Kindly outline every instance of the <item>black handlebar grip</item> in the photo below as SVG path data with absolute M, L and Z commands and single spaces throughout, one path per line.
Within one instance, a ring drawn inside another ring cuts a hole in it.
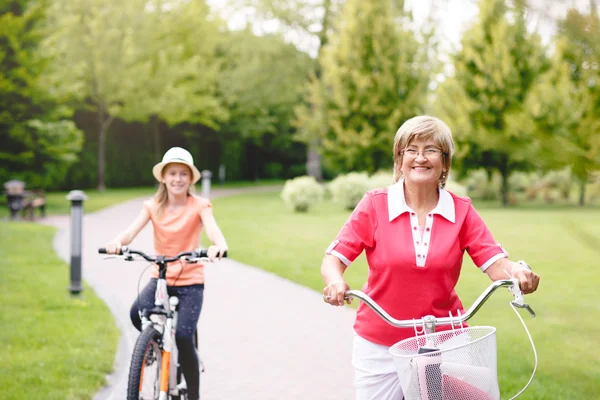
M 205 258 L 208 257 L 207 250 L 208 249 L 202 249 L 198 252 L 196 252 L 197 257 L 201 258 Z M 222 256 L 223 258 L 227 257 L 227 251 L 225 251 Z
M 202 249 L 198 252 L 197 253 L 197 257 L 202 258 L 208 257 L 207 256 L 207 249 Z
M 108 254 L 106 248 L 99 248 L 98 251 L 99 254 Z M 116 254 L 120 255 L 123 255 L 123 250 L 122 249 Z

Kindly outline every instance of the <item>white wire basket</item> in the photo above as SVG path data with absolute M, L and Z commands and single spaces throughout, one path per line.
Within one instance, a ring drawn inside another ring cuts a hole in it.
M 497 377 L 496 328 L 488 326 L 477 326 L 438 332 L 402 340 L 390 347 L 390 353 L 393 357 L 405 400 L 498 400 L 500 396 Z M 436 347 L 438 351 L 419 354 L 419 348 Z

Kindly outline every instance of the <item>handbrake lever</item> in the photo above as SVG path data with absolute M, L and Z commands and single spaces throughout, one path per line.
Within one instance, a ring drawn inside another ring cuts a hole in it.
M 519 282 L 516 278 L 512 278 L 513 284 L 509 289 L 515 298 L 511 303 L 513 305 L 518 308 L 522 308 L 528 311 L 532 317 L 536 317 L 535 313 L 528 303 L 524 303 L 523 295 L 520 289 Z
M 532 317 L 536 317 L 536 315 L 534 311 L 530 306 L 530 305 L 525 303 L 523 304 L 519 304 L 515 301 L 511 301 L 511 305 L 512 303 L 515 307 L 520 308 L 526 309 L 530 314 Z

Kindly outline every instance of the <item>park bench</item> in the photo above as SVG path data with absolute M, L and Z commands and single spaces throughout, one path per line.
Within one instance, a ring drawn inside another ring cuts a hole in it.
M 39 210 L 41 217 L 45 217 L 46 198 L 43 190 L 25 190 L 25 186 L 24 182 L 16 180 L 12 180 L 4 184 L 6 197 L 11 219 L 17 219 L 19 211 L 21 214 L 22 218 L 32 220 L 35 218 L 35 209 Z

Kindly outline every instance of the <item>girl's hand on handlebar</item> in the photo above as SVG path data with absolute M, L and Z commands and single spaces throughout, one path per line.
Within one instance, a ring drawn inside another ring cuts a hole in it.
M 106 243 L 105 247 L 107 255 L 108 254 L 120 254 L 122 246 L 122 244 L 118 241 L 109 241 L 111 242 Z
M 207 251 L 207 255 L 210 261 L 214 261 L 217 257 L 220 261 L 221 260 L 224 254 L 224 253 L 228 251 L 228 249 L 226 245 L 212 245 L 208 247 Z
M 350 289 L 349 285 L 343 280 L 339 280 L 334 282 L 329 283 L 323 290 L 323 300 L 331 305 L 336 306 L 343 306 L 345 293 Z M 346 299 L 347 304 L 351 304 L 352 299 Z

